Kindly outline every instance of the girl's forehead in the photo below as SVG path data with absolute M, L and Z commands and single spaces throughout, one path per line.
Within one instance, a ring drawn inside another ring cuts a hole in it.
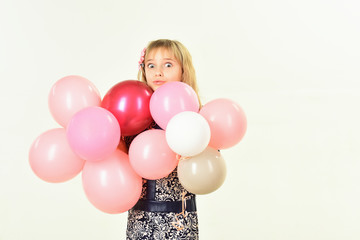
M 146 59 L 161 58 L 171 58 L 175 59 L 175 57 L 174 53 L 170 50 L 166 48 L 162 47 L 160 47 L 158 48 L 153 49 L 147 54 L 146 55 Z

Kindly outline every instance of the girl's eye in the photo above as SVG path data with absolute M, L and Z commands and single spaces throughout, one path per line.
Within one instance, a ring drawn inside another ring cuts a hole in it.
M 149 68 L 154 68 L 154 64 L 150 64 L 152 63 L 148 64 L 147 68 L 148 67 Z
M 167 63 L 166 62 L 165 67 L 172 67 L 172 64 L 171 63 Z

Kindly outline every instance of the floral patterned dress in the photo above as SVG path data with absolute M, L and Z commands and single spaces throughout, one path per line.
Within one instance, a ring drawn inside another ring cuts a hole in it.
M 128 211 L 128 219 L 126 236 L 128 240 L 172 239 L 198 239 L 198 220 L 195 201 L 195 195 L 186 191 L 180 183 L 177 176 L 177 168 L 168 177 L 156 180 L 144 180 L 143 185 L 143 190 L 138 204 L 133 208 Z M 165 206 L 166 204 L 177 205 L 177 209 L 174 208 L 169 211 L 160 206 L 160 210 L 153 211 L 145 208 L 142 206 L 138 207 L 139 203 L 146 203 L 150 201 Z M 183 203 L 187 202 L 187 206 Z M 183 199 L 189 199 L 186 201 Z

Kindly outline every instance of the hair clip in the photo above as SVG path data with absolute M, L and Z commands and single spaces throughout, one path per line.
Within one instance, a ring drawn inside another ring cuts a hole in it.
M 144 48 L 141 53 L 141 55 L 140 59 L 138 63 L 139 63 L 139 69 L 142 67 L 144 67 L 144 62 L 145 58 L 146 48 Z

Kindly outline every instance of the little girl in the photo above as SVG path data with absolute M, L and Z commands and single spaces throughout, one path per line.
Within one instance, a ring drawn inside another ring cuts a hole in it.
M 198 239 L 198 219 L 196 210 L 195 195 L 185 190 L 178 180 L 177 173 L 177 168 L 166 177 L 156 180 L 144 180 L 143 189 L 140 199 L 136 205 L 128 212 L 127 234 L 127 239 L 135 240 L 162 239 Z M 161 39 L 150 42 L 147 47 L 143 50 L 139 66 L 139 71 L 138 78 L 152 88 L 154 91 L 162 85 L 168 82 L 177 81 L 183 82 L 189 85 L 198 93 L 196 78 L 191 56 L 187 49 L 180 42 L 166 39 Z M 156 124 L 152 124 L 154 128 L 159 128 Z

